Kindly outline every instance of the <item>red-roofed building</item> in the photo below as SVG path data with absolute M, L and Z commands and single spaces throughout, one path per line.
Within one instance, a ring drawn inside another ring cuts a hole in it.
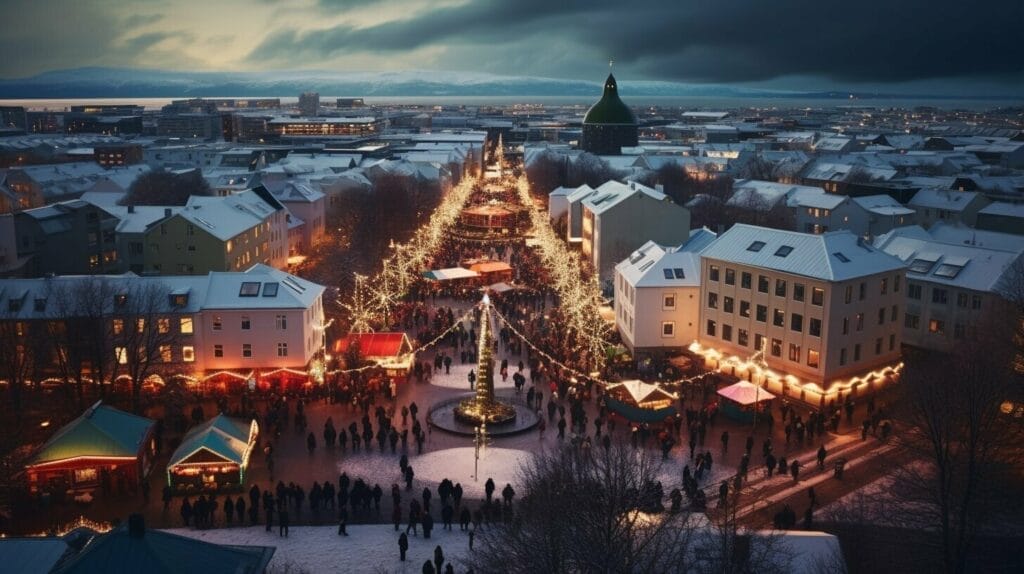
M 365 360 L 378 363 L 382 367 L 388 370 L 390 375 L 395 376 L 400 374 L 404 375 L 411 365 L 413 358 L 411 342 L 405 332 L 382 332 L 378 333 L 352 333 L 337 341 L 335 345 L 335 355 L 341 355 L 345 353 L 353 342 L 357 342 L 361 355 Z

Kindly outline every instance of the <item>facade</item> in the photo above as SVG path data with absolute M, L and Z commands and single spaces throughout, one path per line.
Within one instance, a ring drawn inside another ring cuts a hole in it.
M 1001 202 L 994 202 L 977 212 L 977 228 L 991 231 L 1024 235 L 1024 204 Z
M 312 360 L 319 357 L 324 347 L 323 287 L 259 263 L 242 272 L 214 272 L 201 276 L 139 276 L 132 274 L 112 276 L 59 276 L 46 279 L 0 279 L 0 321 L 16 324 L 10 332 L 25 333 L 26 341 L 36 341 L 35 332 L 44 336 L 53 345 L 70 347 L 59 350 L 73 357 L 79 352 L 77 337 L 49 337 L 50 332 L 63 323 L 67 329 L 82 327 L 95 339 L 103 341 L 104 356 L 89 358 L 90 365 L 102 361 L 107 368 L 102 374 L 91 367 L 82 367 L 87 376 L 114 378 L 126 375 L 134 351 L 152 361 L 151 375 L 164 379 L 182 377 L 191 385 L 211 380 L 209 375 L 224 373 L 234 382 L 282 377 L 283 369 L 304 378 Z M 36 373 L 41 378 L 59 375 L 57 364 L 50 364 Z M 138 321 L 140 333 L 149 335 L 141 343 L 131 326 Z M 89 301 L 81 301 L 80 293 L 89 293 Z
M 102 209 L 83 200 L 78 199 L 13 213 L 18 258 L 26 261 L 21 273 L 27 277 L 41 276 L 47 274 L 89 274 L 117 272 L 121 270 L 115 232 L 118 222 L 116 218 Z
M 38 207 L 57 201 L 76 198 L 90 188 L 95 181 L 105 175 L 105 169 L 92 161 L 46 165 L 38 165 L 12 168 L 7 171 L 4 183 L 11 197 L 2 206 L 6 212 Z
M 266 191 L 259 188 L 223 198 L 192 196 L 185 207 L 176 212 L 172 212 L 163 220 L 148 227 L 144 233 L 144 272 L 158 274 L 193 274 L 204 275 L 211 271 L 240 271 L 259 263 L 282 269 L 286 268 L 288 252 L 288 214 L 286 209 Z
M 326 203 L 326 195 L 309 184 L 292 181 L 280 185 L 266 184 L 264 188 L 288 210 L 290 218 L 300 220 L 302 224 L 289 239 L 287 249 L 289 255 L 308 254 L 310 249 L 324 239 L 325 231 Z
M 319 111 L 320 99 L 319 93 L 315 92 L 305 92 L 300 95 L 298 101 L 298 107 L 301 114 L 305 116 L 316 117 Z
M 907 207 L 915 209 L 917 213 L 917 223 L 927 229 L 937 222 L 960 223 L 973 227 L 977 221 L 978 212 L 991 202 L 981 192 L 965 191 L 953 191 L 948 189 L 926 188 L 917 192 L 907 203 Z
M 609 74 L 605 82 L 602 98 L 590 108 L 584 118 L 580 149 L 598 155 L 618 155 L 622 153 L 622 147 L 638 146 L 638 122 L 632 111 L 619 97 L 617 90 L 617 83 L 613 75 Z
M 1007 298 L 1015 294 L 1007 292 L 1024 279 L 1024 237 L 938 223 L 927 231 L 918 226 L 902 227 L 880 237 L 875 242 L 876 247 L 902 260 L 907 266 L 907 288 L 903 305 L 905 310 L 901 321 L 904 344 L 936 351 L 949 351 L 961 341 L 971 337 L 991 317 L 999 315 L 1010 308 Z
M 267 128 L 269 133 L 279 136 L 371 136 L 381 134 L 386 126 L 386 120 L 370 117 L 307 117 L 305 118 L 276 118 L 267 122 Z
M 799 399 L 814 404 L 835 398 L 872 380 L 867 375 L 899 364 L 905 275 L 901 260 L 873 248 L 846 230 L 815 235 L 736 224 L 701 253 L 701 290 L 699 344 L 692 349 L 704 356 L 710 366 L 727 370 L 765 386 L 770 392 Z
M 161 136 L 185 139 L 215 140 L 222 138 L 223 125 L 222 116 L 218 113 L 184 113 L 180 114 L 165 114 L 160 116 L 157 125 L 157 134 Z
M 664 245 L 680 244 L 688 239 L 690 231 L 690 213 L 686 208 L 676 205 L 664 194 L 656 190 L 634 182 L 627 184 L 611 180 L 597 188 L 594 193 L 582 200 L 582 255 L 591 262 L 601 279 L 609 281 L 613 278 L 615 265 L 646 242 L 651 240 Z
M 646 353 L 661 353 L 684 350 L 698 337 L 700 302 L 700 252 L 716 238 L 715 234 L 707 229 L 692 230 L 688 242 L 676 247 L 663 247 L 652 241 L 646 243 L 615 267 L 614 302 L 616 326 L 623 342 L 635 356 Z

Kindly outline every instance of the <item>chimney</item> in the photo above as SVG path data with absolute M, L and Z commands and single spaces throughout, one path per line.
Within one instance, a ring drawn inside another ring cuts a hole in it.
M 129 204 L 127 207 L 127 212 L 130 214 L 135 213 L 135 208 L 134 204 Z
M 164 216 L 166 217 L 170 217 L 172 214 L 172 209 L 170 208 L 165 208 L 164 211 Z
M 143 514 L 136 513 L 129 516 L 128 527 L 129 536 L 132 538 L 143 538 L 145 533 L 145 526 Z

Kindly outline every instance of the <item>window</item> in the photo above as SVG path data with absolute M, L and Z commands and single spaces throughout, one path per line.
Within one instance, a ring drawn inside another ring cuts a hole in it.
M 124 365 L 127 364 L 127 349 L 122 346 L 116 346 L 115 349 L 115 356 L 118 364 Z
M 288 348 L 287 343 L 277 343 L 277 357 L 288 357 Z M 664 325 L 663 328 L 664 331 Z
M 715 282 L 719 281 L 719 267 L 715 265 L 709 265 L 709 277 L 710 281 L 714 281 Z
M 851 303 L 852 299 L 852 289 L 853 289 L 852 285 L 847 285 L 845 289 L 845 303 L 847 304 Z
M 789 360 L 795 362 L 800 362 L 801 358 L 801 350 L 800 346 L 792 343 L 789 346 Z
M 738 329 L 737 340 L 738 344 L 745 347 L 748 346 L 749 340 L 749 335 L 747 330 L 740 328 L 742 329 Z
M 909 271 L 916 273 L 927 274 L 931 269 L 934 265 L 936 261 L 931 261 L 924 259 L 917 258 L 919 259 L 914 259 L 909 267 Z
M 785 314 L 782 309 L 774 308 L 773 311 L 773 325 L 779 327 L 784 327 L 785 320 Z
M 675 300 L 675 294 L 663 294 L 663 310 L 674 310 L 676 305 Z M 282 329 L 281 325 L 284 320 L 284 315 L 277 315 L 277 329 Z
M 725 283 L 728 285 L 735 285 L 735 270 L 728 268 L 726 268 L 725 273 Z
M 883 339 L 881 337 L 877 338 L 876 337 L 875 346 L 875 354 L 879 356 L 882 352 Z
M 795 332 L 802 332 L 803 328 L 803 316 L 795 313 L 791 315 L 791 330 Z
M 862 281 L 859 285 L 859 300 L 863 301 L 866 297 L 866 283 Z
M 932 288 L 932 303 L 941 304 L 946 304 L 948 299 L 948 292 L 944 289 Z
M 751 288 L 752 277 L 751 273 L 743 272 L 741 276 L 741 288 L 747 289 Z
M 809 349 L 807 357 L 807 365 L 812 368 L 818 368 L 820 361 L 820 355 L 817 350 Z
M 861 346 L 859 343 L 854 345 L 854 349 L 853 360 L 855 362 L 860 360 L 861 356 Z
M 262 290 L 263 297 L 276 297 L 278 292 L 279 283 L 275 282 L 268 282 L 263 284 L 263 292 Z
M 952 279 L 957 277 L 962 270 L 964 269 L 965 265 L 946 264 L 945 263 L 938 266 L 934 273 L 935 276 Z
M 954 338 L 959 339 L 964 339 L 966 330 L 965 325 L 958 323 L 954 325 Z
M 856 331 L 860 332 L 863 330 L 864 322 L 864 313 L 857 313 L 856 318 Z
M 222 329 L 222 318 L 219 316 L 215 316 L 212 323 L 212 330 L 217 331 L 223 330 Z
M 670 337 L 674 336 L 674 322 L 662 322 L 662 337 Z
M 971 306 L 972 310 L 980 310 L 982 307 L 982 298 L 978 295 L 973 295 L 972 297 Z
M 763 293 L 769 293 L 769 281 L 768 277 L 759 274 L 758 281 L 758 292 Z
M 945 331 L 944 320 L 932 319 L 929 322 L 929 332 L 935 334 L 944 334 Z
M 846 348 L 841 348 L 843 349 L 840 349 L 839 361 L 839 365 L 842 366 L 846 364 L 847 360 L 847 353 Z
M 813 287 L 812 290 L 812 305 L 819 306 L 823 306 L 824 292 L 823 288 Z
M 685 274 L 683 269 L 681 268 L 672 268 L 673 274 L 675 279 L 685 279 Z
M 762 241 L 755 241 L 748 246 L 747 250 L 753 252 L 760 252 L 766 244 Z
M 883 307 L 878 310 L 878 325 L 883 325 L 885 321 L 886 311 L 887 310 Z
M 136 319 L 136 329 L 138 333 L 144 333 L 146 325 L 146 319 L 141 317 Z
M 787 294 L 787 281 L 780 279 L 776 279 L 775 288 L 775 294 L 776 296 L 785 298 Z
M 708 308 L 714 309 L 718 309 L 718 293 L 708 292 L 708 300 L 707 302 Z
M 673 279 L 673 275 L 672 270 L 671 268 L 667 268 L 663 269 L 664 278 L 667 279 Z
M 821 337 L 821 319 L 815 318 L 811 318 L 809 321 L 809 335 L 816 337 Z
M 909 283 L 908 286 L 908 298 L 916 300 L 920 300 L 922 297 L 922 286 L 918 284 Z
M 957 306 L 963 308 L 967 308 L 969 299 L 967 293 L 957 293 Z
M 882 278 L 881 283 L 881 287 L 880 289 L 881 295 L 886 295 L 888 291 L 888 278 Z
M 912 329 L 916 330 L 919 329 L 920 322 L 920 318 L 918 315 L 907 313 L 905 316 L 904 327 L 908 329 Z
M 844 317 L 842 321 L 842 334 L 846 336 L 849 332 L 849 318 L 845 317 Z
M 727 324 L 723 324 L 722 331 L 722 339 L 726 341 L 732 341 L 732 326 Z
M 901 277 L 900 275 L 896 275 L 895 277 L 894 275 L 893 286 L 893 291 L 897 293 L 900 291 L 901 281 Z
M 805 302 L 805 286 L 800 283 L 794 283 L 793 292 L 793 300 L 800 302 Z
M 745 301 L 741 300 L 740 302 L 739 313 L 741 317 L 748 318 L 750 317 L 750 305 L 749 301 Z
M 253 354 L 252 349 L 252 345 L 248 343 L 244 343 L 242 346 L 242 358 L 252 358 Z
M 195 358 L 194 347 L 190 346 L 182 346 L 182 357 L 184 362 L 194 362 Z
M 241 319 L 241 330 L 251 330 L 251 321 L 249 316 L 242 316 Z
M 99 478 L 98 469 L 93 467 L 94 468 L 84 468 L 74 469 L 73 479 L 75 484 L 90 483 L 97 482 Z
M 726 295 L 723 300 L 723 311 L 727 313 L 734 313 L 734 299 Z
M 897 319 L 898 315 L 898 305 L 893 305 L 891 308 L 890 321 L 894 323 Z
M 845 263 L 849 263 L 850 259 L 844 254 L 840 252 L 836 252 L 832 254 L 841 262 Z
M 180 320 L 180 332 L 183 334 L 193 334 L 193 321 L 192 317 L 181 317 Z
M 780 257 L 785 257 L 789 255 L 793 251 L 793 247 L 785 245 L 781 245 L 775 252 L 774 255 Z
M 888 345 L 889 351 L 893 351 L 895 348 L 896 337 L 895 334 L 890 334 L 889 337 L 889 341 Z
M 763 305 L 756 305 L 756 321 L 763 323 L 767 321 L 767 307 Z
M 160 361 L 166 363 L 170 363 L 172 360 L 172 351 L 170 345 L 160 345 L 159 347 Z
M 114 335 L 122 335 L 124 328 L 124 321 L 121 319 L 112 319 L 112 331 Z
M 782 351 L 782 340 L 774 338 L 771 341 L 771 355 L 777 357 L 781 357 Z
M 717 329 L 715 320 L 708 319 L 706 327 L 706 332 L 708 336 L 716 336 Z
M 243 282 L 240 287 L 239 296 L 242 297 L 255 297 L 259 295 L 260 291 L 261 283 L 259 282 Z
M 215 344 L 213 348 L 213 353 L 214 357 L 220 358 L 224 356 L 223 345 L 221 344 Z
M 765 337 L 760 334 L 755 334 L 754 343 L 754 348 L 758 351 L 765 351 Z
M 166 334 L 170 332 L 170 320 L 167 318 L 161 318 L 157 320 L 158 328 L 158 332 L 162 334 Z

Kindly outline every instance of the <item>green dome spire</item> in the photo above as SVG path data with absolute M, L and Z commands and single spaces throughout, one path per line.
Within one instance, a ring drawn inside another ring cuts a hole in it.
M 589 124 L 603 124 L 636 125 L 637 121 L 631 109 L 623 103 L 618 94 L 616 80 L 611 72 L 605 82 L 602 98 L 589 109 L 583 121 L 584 125 Z

